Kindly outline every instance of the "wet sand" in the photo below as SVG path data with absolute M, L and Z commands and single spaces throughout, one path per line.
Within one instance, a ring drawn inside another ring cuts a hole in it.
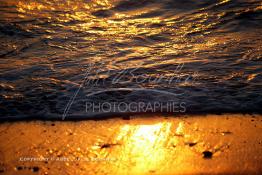
M 81 121 L 33 121 L 5 122 L 0 124 L 0 174 L 70 174 L 74 175 L 89 174 L 179 174 L 262 174 L 262 115 L 224 114 L 226 115 L 215 115 L 189 116 L 176 117 L 172 116 L 135 116 L 94 121 L 95 120 Z

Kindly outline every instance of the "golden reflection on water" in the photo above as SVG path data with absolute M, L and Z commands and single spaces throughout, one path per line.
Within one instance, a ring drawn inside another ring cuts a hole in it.
M 119 50 L 111 49 L 108 53 L 112 55 L 116 52 L 130 52 L 129 54 L 122 57 L 118 55 L 115 60 L 120 62 L 124 59 L 129 62 L 130 67 L 137 64 L 148 63 L 146 64 L 154 63 L 150 66 L 153 66 L 160 63 L 154 60 L 154 57 L 168 57 L 163 60 L 162 64 L 172 64 L 182 62 L 178 59 L 172 59 L 178 55 L 183 54 L 189 49 L 194 53 L 190 55 L 196 54 L 202 50 L 211 49 L 222 42 L 224 39 L 213 40 L 209 39 L 195 42 L 191 44 L 183 38 L 188 34 L 201 33 L 204 31 L 208 33 L 211 28 L 217 25 L 217 21 L 208 22 L 211 18 L 218 19 L 220 14 L 217 15 L 204 12 L 187 17 L 194 22 L 185 22 L 182 20 L 178 20 L 179 15 L 174 15 L 166 18 L 162 15 L 146 17 L 139 16 L 149 13 L 157 9 L 157 5 L 129 11 L 119 11 L 114 9 L 120 1 L 116 0 L 94 0 L 88 1 L 78 0 L 74 1 L 70 0 L 66 1 L 60 0 L 56 0 L 51 2 L 47 0 L 38 1 L 12 0 L 7 2 L 9 5 L 15 5 L 21 19 L 26 20 L 40 20 L 44 19 L 49 21 L 51 26 L 45 27 L 30 24 L 26 29 L 34 31 L 34 28 L 42 28 L 46 33 L 45 37 L 52 38 L 59 34 L 59 38 L 63 36 L 66 38 L 74 32 L 86 34 L 82 38 L 87 42 L 89 50 L 81 49 L 80 52 L 91 51 L 98 54 L 101 50 L 99 43 L 101 37 L 108 46 L 113 42 L 124 44 L 117 46 Z M 183 60 L 183 62 L 191 62 L 196 61 L 194 55 Z M 110 14 L 104 18 L 103 11 L 101 16 L 93 14 L 102 10 Z M 119 69 L 126 68 L 126 64 L 119 66 Z M 65 44 L 57 48 L 65 48 L 69 46 Z M 56 31 L 57 27 L 66 33 Z M 130 59 L 134 57 L 142 59 Z M 224 3 L 228 1 L 220 1 Z
M 76 1 L 66 1 L 66 3 L 58 0 L 52 3 L 44 0 L 39 2 L 31 1 L 21 1 L 13 0 L 7 3 L 11 5 L 17 5 L 17 11 L 20 12 L 19 17 L 25 19 L 36 18 L 40 19 L 42 18 L 46 18 L 52 21 L 63 22 L 67 22 L 76 21 L 81 22 L 81 24 L 65 25 L 58 24 L 54 23 L 53 25 L 57 25 L 64 28 L 79 32 L 85 32 L 94 33 L 100 35 L 107 36 L 118 35 L 122 36 L 142 34 L 159 34 L 162 30 L 161 28 L 148 30 L 147 24 L 156 24 L 161 23 L 162 20 L 158 17 L 144 18 L 138 18 L 136 19 L 128 18 L 134 15 L 139 15 L 146 12 L 152 10 L 150 9 L 130 13 L 123 13 L 113 12 L 112 17 L 106 18 L 100 18 L 93 15 L 92 13 L 101 10 L 106 10 L 114 7 L 117 1 L 111 0 L 112 1 L 104 0 L 94 0 L 85 2 L 80 0 Z M 97 28 L 101 28 L 103 30 L 92 30 L 93 27 Z M 141 24 L 146 26 L 144 27 L 137 27 Z

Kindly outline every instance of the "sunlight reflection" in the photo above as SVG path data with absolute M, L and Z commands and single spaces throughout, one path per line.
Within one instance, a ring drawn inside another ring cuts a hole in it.
M 166 156 L 165 149 L 168 143 L 167 142 L 169 137 L 172 124 L 168 122 L 159 123 L 150 125 L 126 125 L 122 127 L 120 132 L 116 140 L 124 140 L 125 146 L 120 157 L 121 160 L 125 161 L 129 161 L 132 156 L 132 162 L 130 163 L 134 165 L 132 168 L 132 172 L 144 172 L 149 170 L 153 170 L 159 163 L 162 164 L 165 160 Z

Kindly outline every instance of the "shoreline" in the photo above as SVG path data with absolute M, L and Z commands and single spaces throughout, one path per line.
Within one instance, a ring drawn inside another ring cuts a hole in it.
M 262 115 L 258 114 L 227 114 L 217 115 L 213 114 L 201 115 L 181 115 L 178 117 L 171 117 L 167 115 L 147 114 L 149 115 L 136 115 L 119 118 L 119 117 L 104 120 L 58 121 L 45 121 L 41 120 L 4 122 L 0 123 L 0 174 L 95 174 L 204 174 L 261 174 L 262 170 L 262 133 Z
M 116 113 L 106 113 L 88 114 L 86 115 L 82 114 L 76 115 L 72 115 L 68 114 L 65 118 L 62 113 L 61 115 L 56 114 L 44 115 L 46 116 L 39 114 L 35 115 L 31 115 L 15 116 L 0 117 L 0 124 L 2 123 L 9 122 L 13 122 L 28 121 L 26 122 L 35 121 L 60 121 L 64 122 L 77 121 L 87 121 L 98 120 L 96 121 L 105 120 L 116 119 L 121 118 L 123 119 L 128 118 L 132 118 L 132 116 L 138 116 L 142 118 L 151 117 L 161 116 L 164 117 L 174 117 L 172 118 L 185 117 L 205 116 L 214 115 L 218 116 L 231 115 L 240 115 L 244 116 L 248 115 L 253 116 L 262 116 L 262 113 L 258 112 L 237 112 L 239 113 L 233 112 L 211 112 L 209 113 L 205 112 L 193 113 L 195 112 L 184 113 L 180 113 L 158 112 L 137 112 L 139 113 L 132 112 L 128 112 L 120 113 L 122 112 L 118 112 Z

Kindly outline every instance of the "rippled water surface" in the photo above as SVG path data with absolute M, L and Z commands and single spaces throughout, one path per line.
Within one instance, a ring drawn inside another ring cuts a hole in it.
M 256 112 L 261 113 L 262 99 L 261 95 L 262 27 L 262 4 L 261 0 L 142 0 L 0 0 L 0 109 L 1 117 L 42 116 L 59 116 L 63 114 L 71 98 L 72 102 L 67 114 L 88 115 L 85 109 L 86 100 L 105 101 L 112 101 L 119 100 L 132 102 L 133 101 L 178 100 L 186 103 L 187 112 Z M 181 95 L 173 96 L 169 93 Z

